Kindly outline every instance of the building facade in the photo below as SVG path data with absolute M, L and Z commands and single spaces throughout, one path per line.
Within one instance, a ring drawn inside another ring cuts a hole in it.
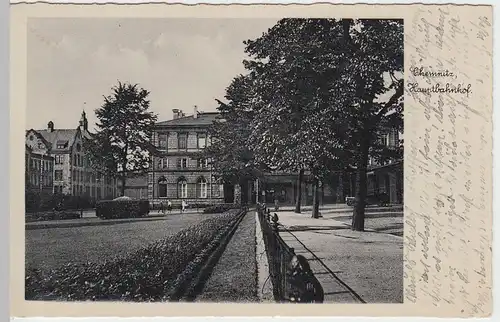
M 213 176 L 213 172 L 209 160 L 198 159 L 196 155 L 200 153 L 210 142 L 207 131 L 210 125 L 216 120 L 218 113 L 206 113 L 200 112 L 195 108 L 193 115 L 186 116 L 181 110 L 174 109 L 174 118 L 168 121 L 158 122 L 155 126 L 153 137 L 154 144 L 160 150 L 160 155 L 152 158 L 148 174 L 148 198 L 153 205 L 158 204 L 163 201 L 169 200 L 174 204 L 179 204 L 184 200 L 191 204 L 211 204 L 224 202 L 224 185 Z
M 190 203 L 204 204 L 241 202 L 254 204 L 259 194 L 258 202 L 274 203 L 277 199 L 281 205 L 290 205 L 295 203 L 300 192 L 303 205 L 311 205 L 314 197 L 313 179 L 309 171 L 305 171 L 300 189 L 297 189 L 298 181 L 298 174 L 271 171 L 258 180 L 248 182 L 242 187 L 224 184 L 215 179 L 209 160 L 199 160 L 196 156 L 210 141 L 207 135 L 208 128 L 218 117 L 219 113 L 199 113 L 195 107 L 194 114 L 187 116 L 180 110 L 174 109 L 174 119 L 156 123 L 153 138 L 155 146 L 161 151 L 161 155 L 153 157 L 147 177 L 148 198 L 153 205 L 168 200 L 179 204 L 183 199 Z M 368 163 L 367 193 L 370 200 L 379 194 L 387 193 L 390 203 L 403 203 L 403 163 L 401 159 L 380 164 L 371 157 Z M 355 196 L 356 172 L 340 172 L 324 182 L 320 183 L 319 203 L 345 203 L 345 197 Z M 382 144 L 391 148 L 400 143 L 400 132 L 389 129 L 380 139 Z M 129 194 L 137 195 L 141 193 L 141 182 L 135 187 L 130 188 Z
M 25 175 L 26 185 L 34 191 L 38 191 L 49 194 L 53 194 L 54 159 L 55 158 L 47 154 L 38 153 L 34 153 L 30 147 L 26 145 L 25 148 Z
M 135 199 L 148 199 L 148 175 L 141 173 L 128 173 L 127 175 L 124 193 L 124 197 L 125 196 Z M 122 182 L 118 179 L 118 190 L 121 191 Z
M 32 153 L 51 156 L 54 160 L 53 183 L 53 193 L 86 197 L 94 200 L 98 200 L 108 198 L 113 198 L 117 196 L 117 180 L 94 170 L 90 164 L 87 152 L 84 146 L 84 139 L 92 139 L 92 135 L 88 130 L 88 123 L 85 112 L 82 112 L 79 126 L 74 129 L 57 129 L 52 121 L 48 122 L 47 129 L 41 130 L 35 130 L 31 129 L 26 132 L 26 145 L 31 149 Z

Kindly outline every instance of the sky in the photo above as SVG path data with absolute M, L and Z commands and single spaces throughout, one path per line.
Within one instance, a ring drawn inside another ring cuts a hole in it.
M 111 88 L 121 82 L 136 83 L 150 92 L 150 109 L 158 114 L 158 121 L 172 119 L 172 109 L 181 109 L 187 114 L 193 114 L 194 104 L 202 111 L 216 111 L 216 98 L 223 99 L 226 88 L 234 77 L 245 72 L 242 62 L 245 58 L 243 40 L 256 39 L 276 23 L 278 19 L 215 19 L 207 18 L 131 19 L 89 18 L 31 18 L 28 23 L 27 66 L 28 70 L 27 93 L 27 129 L 45 129 L 48 122 L 53 120 L 55 128 L 77 128 L 82 109 L 86 110 L 91 131 L 96 121 L 94 110 L 102 105 L 104 95 L 111 95 Z

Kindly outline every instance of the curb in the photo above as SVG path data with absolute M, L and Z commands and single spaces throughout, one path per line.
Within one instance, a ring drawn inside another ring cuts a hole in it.
M 257 284 L 258 288 L 257 293 L 259 299 L 261 303 L 274 303 L 273 287 L 270 277 L 269 265 L 267 255 L 265 248 L 261 227 L 257 212 L 255 212 L 256 228 L 256 249 L 257 277 Z

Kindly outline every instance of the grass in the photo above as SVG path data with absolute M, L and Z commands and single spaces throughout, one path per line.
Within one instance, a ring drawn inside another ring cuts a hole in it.
M 176 233 L 194 223 L 220 215 L 202 214 L 185 214 L 183 215 L 167 216 L 153 220 L 142 220 L 105 225 L 59 228 L 48 228 L 29 230 L 25 231 L 26 240 L 25 253 L 26 266 L 43 269 L 51 269 L 68 263 L 101 262 L 113 256 L 130 252 L 157 240 Z
M 247 213 L 238 227 L 219 260 L 215 266 L 210 277 L 206 283 L 201 294 L 197 297 L 196 301 L 201 302 L 257 302 L 257 279 L 256 260 L 255 237 L 255 216 L 251 213 Z

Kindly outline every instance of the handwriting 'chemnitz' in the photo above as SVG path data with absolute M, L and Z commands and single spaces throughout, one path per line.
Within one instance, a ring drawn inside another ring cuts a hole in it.
M 439 93 L 444 94 L 442 93 L 459 94 L 466 94 L 467 98 L 471 92 L 471 84 L 466 85 L 462 84 L 455 85 L 450 83 L 442 84 L 438 83 L 429 87 L 420 87 L 418 83 L 408 83 L 407 87 L 409 92 L 422 93 L 430 94 L 433 93 Z
M 410 70 L 413 76 L 418 77 L 447 77 L 455 77 L 455 74 L 446 69 L 447 70 L 439 70 L 435 71 L 428 69 L 423 68 L 425 67 L 411 67 Z

